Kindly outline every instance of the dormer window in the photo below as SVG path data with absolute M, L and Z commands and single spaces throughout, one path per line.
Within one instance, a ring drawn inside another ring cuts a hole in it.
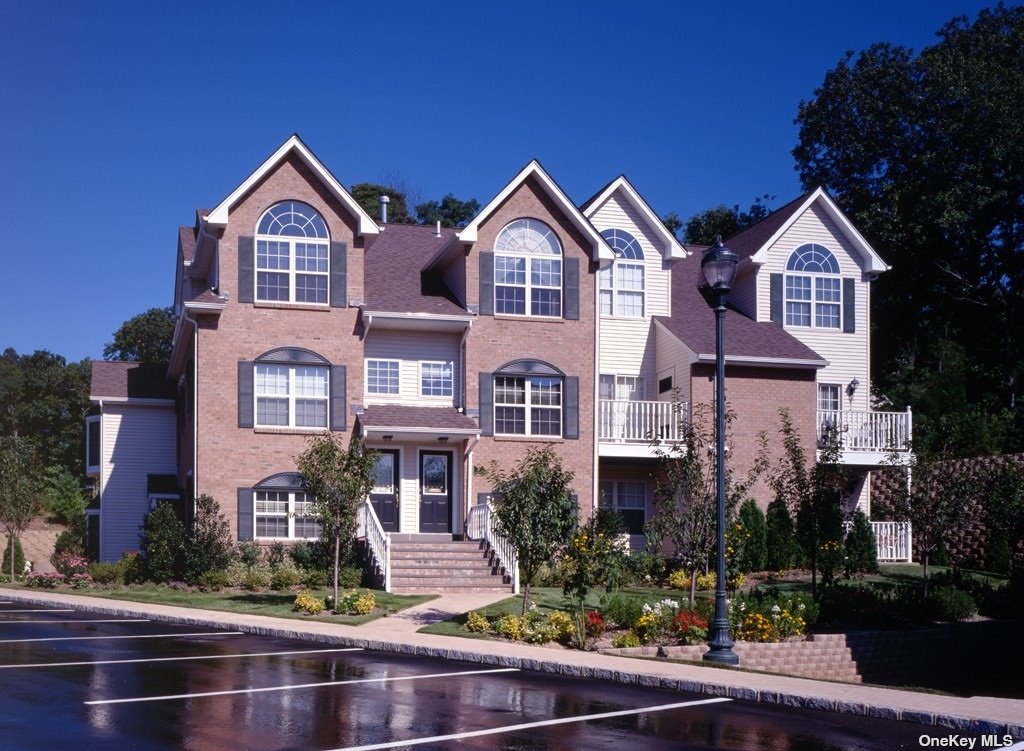
M 644 316 L 645 276 L 644 255 L 643 250 L 636 238 L 623 230 L 610 229 L 600 233 L 617 256 L 612 265 L 599 271 L 600 309 L 602 315 L 640 318 Z
M 815 244 L 806 244 L 796 249 L 787 262 L 785 278 L 785 326 L 812 328 L 841 329 L 842 285 L 839 265 L 834 255 L 825 247 Z
M 512 222 L 499 232 L 494 249 L 494 314 L 552 317 L 562 317 L 562 247 L 552 228 L 537 219 L 523 218 Z
M 259 220 L 256 238 L 256 301 L 328 304 L 328 291 L 330 241 L 326 223 L 319 213 L 306 204 L 294 201 L 285 201 L 272 206 Z

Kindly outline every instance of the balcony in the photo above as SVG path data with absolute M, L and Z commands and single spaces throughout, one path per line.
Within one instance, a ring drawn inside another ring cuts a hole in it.
M 689 404 L 681 402 L 615 400 L 601 399 L 599 403 L 598 431 L 600 456 L 639 457 L 652 457 L 651 445 L 654 440 L 675 441 L 680 439 L 679 422 L 688 418 Z
M 861 410 L 846 410 L 840 411 L 818 410 L 817 415 L 817 429 L 819 446 L 823 445 L 824 437 L 828 429 L 836 430 L 842 449 L 840 461 L 845 464 L 876 465 L 884 463 L 894 452 L 900 456 L 909 456 L 912 436 L 912 413 L 909 407 L 905 412 L 885 412 Z

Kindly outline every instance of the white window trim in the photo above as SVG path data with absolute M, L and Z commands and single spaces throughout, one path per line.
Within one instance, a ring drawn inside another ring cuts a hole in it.
M 365 392 L 367 396 L 384 397 L 394 397 L 401 396 L 402 392 L 402 360 L 393 358 L 375 358 L 365 358 L 364 364 L 365 386 Z M 377 391 L 371 390 L 370 377 L 370 362 L 375 363 L 386 363 L 389 365 L 394 364 L 396 367 L 396 391 Z
M 532 432 L 532 412 L 534 408 L 558 410 L 559 416 L 559 429 L 557 433 L 539 433 L 535 437 L 548 439 L 561 438 L 564 432 L 565 386 L 565 379 L 558 376 L 537 376 L 506 374 L 497 373 L 492 380 L 494 414 L 493 414 L 494 436 L 517 436 L 534 437 Z M 525 387 L 524 400 L 523 404 L 498 403 L 496 382 L 498 378 L 520 379 L 524 381 Z M 524 408 L 524 433 L 503 433 L 498 431 L 498 421 L 497 410 L 504 407 Z M 558 381 L 559 387 L 559 405 L 531 404 L 533 381 L 541 379 Z
M 612 491 L 609 499 L 610 504 L 604 508 L 609 508 L 619 511 L 642 511 L 645 525 L 649 518 L 650 490 L 648 482 L 640 479 L 613 479 L 611 480 L 599 480 L 599 500 L 600 498 L 600 485 L 607 483 L 612 485 Z M 643 507 L 624 507 L 620 508 L 619 504 L 620 490 L 620 485 L 624 483 L 637 484 L 642 486 L 643 490 Z M 627 530 L 625 534 L 634 535 L 638 535 L 643 533 L 632 533 Z
M 606 292 L 611 292 L 611 312 L 603 311 L 603 301 L 601 304 L 602 308 L 601 315 L 607 317 L 627 318 L 636 320 L 645 318 L 647 313 L 646 304 L 646 264 L 641 260 L 616 259 L 611 265 L 599 273 L 599 294 Z M 642 281 L 640 289 L 625 289 L 620 287 L 617 271 L 627 267 L 632 267 L 640 270 Z M 635 295 L 639 294 L 641 302 L 641 312 L 637 314 L 624 313 L 621 309 L 625 307 L 622 300 L 628 295 Z
M 254 257 L 253 262 L 253 301 L 274 304 L 284 303 L 330 307 L 330 275 L 331 271 L 330 232 L 323 215 L 314 208 L 301 201 L 281 201 L 270 206 L 257 220 L 253 248 Z M 284 203 L 300 204 L 306 207 L 318 217 L 323 226 L 326 237 L 315 237 L 279 234 L 279 235 L 259 233 L 259 228 L 268 214 Z M 261 269 L 259 265 L 259 246 L 261 242 L 285 243 L 288 247 L 288 269 Z M 264 299 L 259 296 L 259 276 L 261 272 L 277 274 L 288 273 L 288 298 L 284 300 L 276 300 Z M 297 243 L 321 246 L 325 249 L 327 266 L 325 271 L 298 271 L 297 266 Z M 297 301 L 297 278 L 300 274 L 325 278 L 326 295 L 324 302 Z
M 419 396 L 425 399 L 452 400 L 454 394 L 454 361 L 428 360 L 424 360 L 418 362 L 419 382 Z M 446 386 L 448 393 L 444 394 L 428 394 L 424 393 L 424 386 L 423 382 L 426 366 L 438 366 L 448 368 L 449 376 L 446 380 L 442 381 L 442 387 Z
M 86 475 L 99 470 L 103 463 L 102 447 L 103 443 L 101 415 L 92 415 L 86 417 L 85 455 Z M 98 460 L 97 464 L 89 464 L 89 458 L 91 451 L 91 424 L 98 424 L 96 453 Z
M 565 274 L 564 251 L 554 229 L 541 220 L 528 217 L 522 217 L 511 222 L 498 233 L 495 243 L 494 252 L 494 315 L 560 320 L 565 316 Z M 540 252 L 527 249 L 507 249 L 498 247 L 506 244 L 509 234 L 515 237 L 515 230 L 511 229 L 515 224 L 525 223 L 529 232 L 542 236 L 544 242 L 552 252 Z M 532 292 L 536 290 L 558 290 L 559 315 L 532 314 Z M 519 313 L 503 311 L 499 312 L 497 293 L 499 287 L 509 287 L 522 288 L 524 292 L 524 313 Z M 524 284 L 514 284 L 498 281 L 498 261 L 504 257 L 524 260 Z M 532 261 L 557 261 L 559 281 L 557 285 L 532 284 Z
M 296 537 L 295 532 L 295 520 L 299 515 L 296 510 L 296 494 L 310 495 L 305 491 L 285 490 L 269 488 L 255 488 L 253 492 L 253 538 L 257 540 L 279 540 L 312 541 L 319 539 L 319 537 Z M 256 532 L 258 527 L 257 522 L 257 516 L 274 517 L 281 517 L 283 514 L 258 513 L 256 505 L 258 501 L 257 497 L 258 493 L 278 493 L 287 495 L 287 510 L 284 515 L 287 519 L 288 527 L 288 537 L 266 536 L 259 536 Z M 300 516 L 315 516 L 315 514 L 309 513 Z
M 255 428 L 292 428 L 302 430 L 325 430 L 329 428 L 330 418 L 330 397 L 331 393 L 330 374 L 330 368 L 325 365 L 304 364 L 290 365 L 272 362 L 255 362 L 253 376 L 253 424 Z M 288 372 L 288 392 L 287 396 L 271 394 L 261 394 L 259 390 L 259 381 L 257 370 L 262 367 L 286 368 Z M 323 371 L 325 376 L 325 396 L 314 396 L 298 395 L 296 387 L 296 372 L 297 368 L 310 369 L 315 369 Z M 288 398 L 288 421 L 287 425 L 275 424 L 267 424 L 259 422 L 259 398 L 275 399 Z M 321 426 L 301 426 L 296 424 L 296 400 L 313 400 L 322 401 L 324 405 L 325 424 Z

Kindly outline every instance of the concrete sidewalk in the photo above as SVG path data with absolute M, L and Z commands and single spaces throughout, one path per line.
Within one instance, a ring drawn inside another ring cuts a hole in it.
M 423 655 L 662 688 L 769 703 L 913 722 L 960 732 L 1007 734 L 1024 741 L 1024 701 L 990 697 L 962 697 L 927 694 L 858 684 L 836 683 L 695 665 L 638 659 L 515 643 L 422 634 L 415 630 L 425 625 L 503 599 L 506 595 L 447 595 L 395 615 L 355 627 L 321 622 L 245 615 L 46 592 L 30 592 L 0 588 L 0 599 L 27 603 L 72 606 L 85 611 L 223 629 L 386 651 Z

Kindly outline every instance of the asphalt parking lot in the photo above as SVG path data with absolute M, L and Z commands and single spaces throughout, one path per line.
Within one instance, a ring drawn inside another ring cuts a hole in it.
M 218 630 L 115 617 L 0 601 L 0 749 L 317 749 L 719 749 L 918 749 L 923 728 L 905 723 L 753 704 L 748 702 L 416 656 L 399 655 Z

